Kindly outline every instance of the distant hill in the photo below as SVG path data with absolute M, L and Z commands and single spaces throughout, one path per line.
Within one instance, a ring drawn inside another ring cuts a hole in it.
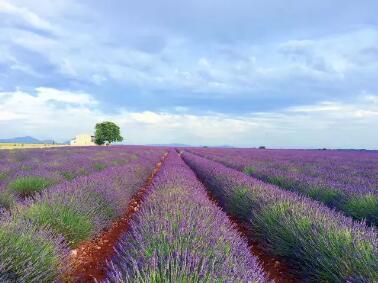
M 15 143 L 32 144 L 51 144 L 55 141 L 51 140 L 39 140 L 33 137 L 29 136 L 24 136 L 26 137 L 19 137 L 4 139 L 0 139 L 0 143 Z

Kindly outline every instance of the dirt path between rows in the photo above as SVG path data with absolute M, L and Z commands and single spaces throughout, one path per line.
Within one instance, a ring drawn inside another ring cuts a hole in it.
M 270 280 L 274 280 L 274 282 L 279 283 L 289 283 L 298 282 L 290 273 L 290 268 L 283 262 L 279 259 L 268 254 L 262 249 L 257 241 L 253 240 L 252 232 L 248 228 L 246 224 L 242 223 L 237 219 L 226 212 L 224 210 L 217 200 L 210 191 L 211 190 L 205 189 L 209 199 L 223 211 L 234 225 L 238 231 L 242 238 L 246 240 L 251 253 L 257 258 L 261 264 L 263 270 Z M 203 184 L 201 180 L 194 171 L 193 171 L 197 178 L 203 185 L 206 188 L 208 187 L 204 184 Z M 181 158 L 181 153 L 178 153 Z
M 128 230 L 130 221 L 135 213 L 138 211 L 146 193 L 155 176 L 159 171 L 168 154 L 169 153 L 165 153 L 160 162 L 157 163 L 153 171 L 148 178 L 144 186 L 138 190 L 131 200 L 128 208 L 122 216 L 114 221 L 106 231 L 105 229 L 102 234 L 88 242 L 84 242 L 76 249 L 71 252 L 71 272 L 65 276 L 63 282 L 92 282 L 104 280 L 106 276 L 106 267 L 107 261 L 111 259 L 115 252 L 114 247 L 122 235 Z

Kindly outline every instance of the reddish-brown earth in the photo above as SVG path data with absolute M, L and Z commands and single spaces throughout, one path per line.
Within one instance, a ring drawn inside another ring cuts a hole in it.
M 71 252 L 70 265 L 71 266 L 70 271 L 64 278 L 63 282 L 95 282 L 95 280 L 100 281 L 104 279 L 106 274 L 106 263 L 115 253 L 114 247 L 120 238 L 129 228 L 129 223 L 133 216 L 138 210 L 149 187 L 154 177 L 160 169 L 161 166 L 167 156 L 167 152 L 158 163 L 142 188 L 141 187 L 131 200 L 128 208 L 125 213 L 121 217 L 114 221 L 108 229 L 104 230 L 102 234 L 89 241 L 81 243 L 79 247 Z

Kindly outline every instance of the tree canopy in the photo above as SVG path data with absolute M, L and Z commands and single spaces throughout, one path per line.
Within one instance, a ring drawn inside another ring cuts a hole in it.
M 95 127 L 95 143 L 99 145 L 108 144 L 112 143 L 113 142 L 119 142 L 123 141 L 123 137 L 120 134 L 120 127 L 114 123 L 109 121 L 106 121 L 101 123 L 97 123 Z

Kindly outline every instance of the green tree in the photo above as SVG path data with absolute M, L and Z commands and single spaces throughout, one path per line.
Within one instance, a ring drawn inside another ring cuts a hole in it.
M 96 130 L 95 135 L 95 143 L 99 145 L 108 144 L 112 143 L 113 142 L 120 142 L 124 139 L 123 138 L 120 134 L 120 127 L 118 126 L 114 123 L 109 121 L 106 121 L 101 123 L 97 123 L 95 127 Z

